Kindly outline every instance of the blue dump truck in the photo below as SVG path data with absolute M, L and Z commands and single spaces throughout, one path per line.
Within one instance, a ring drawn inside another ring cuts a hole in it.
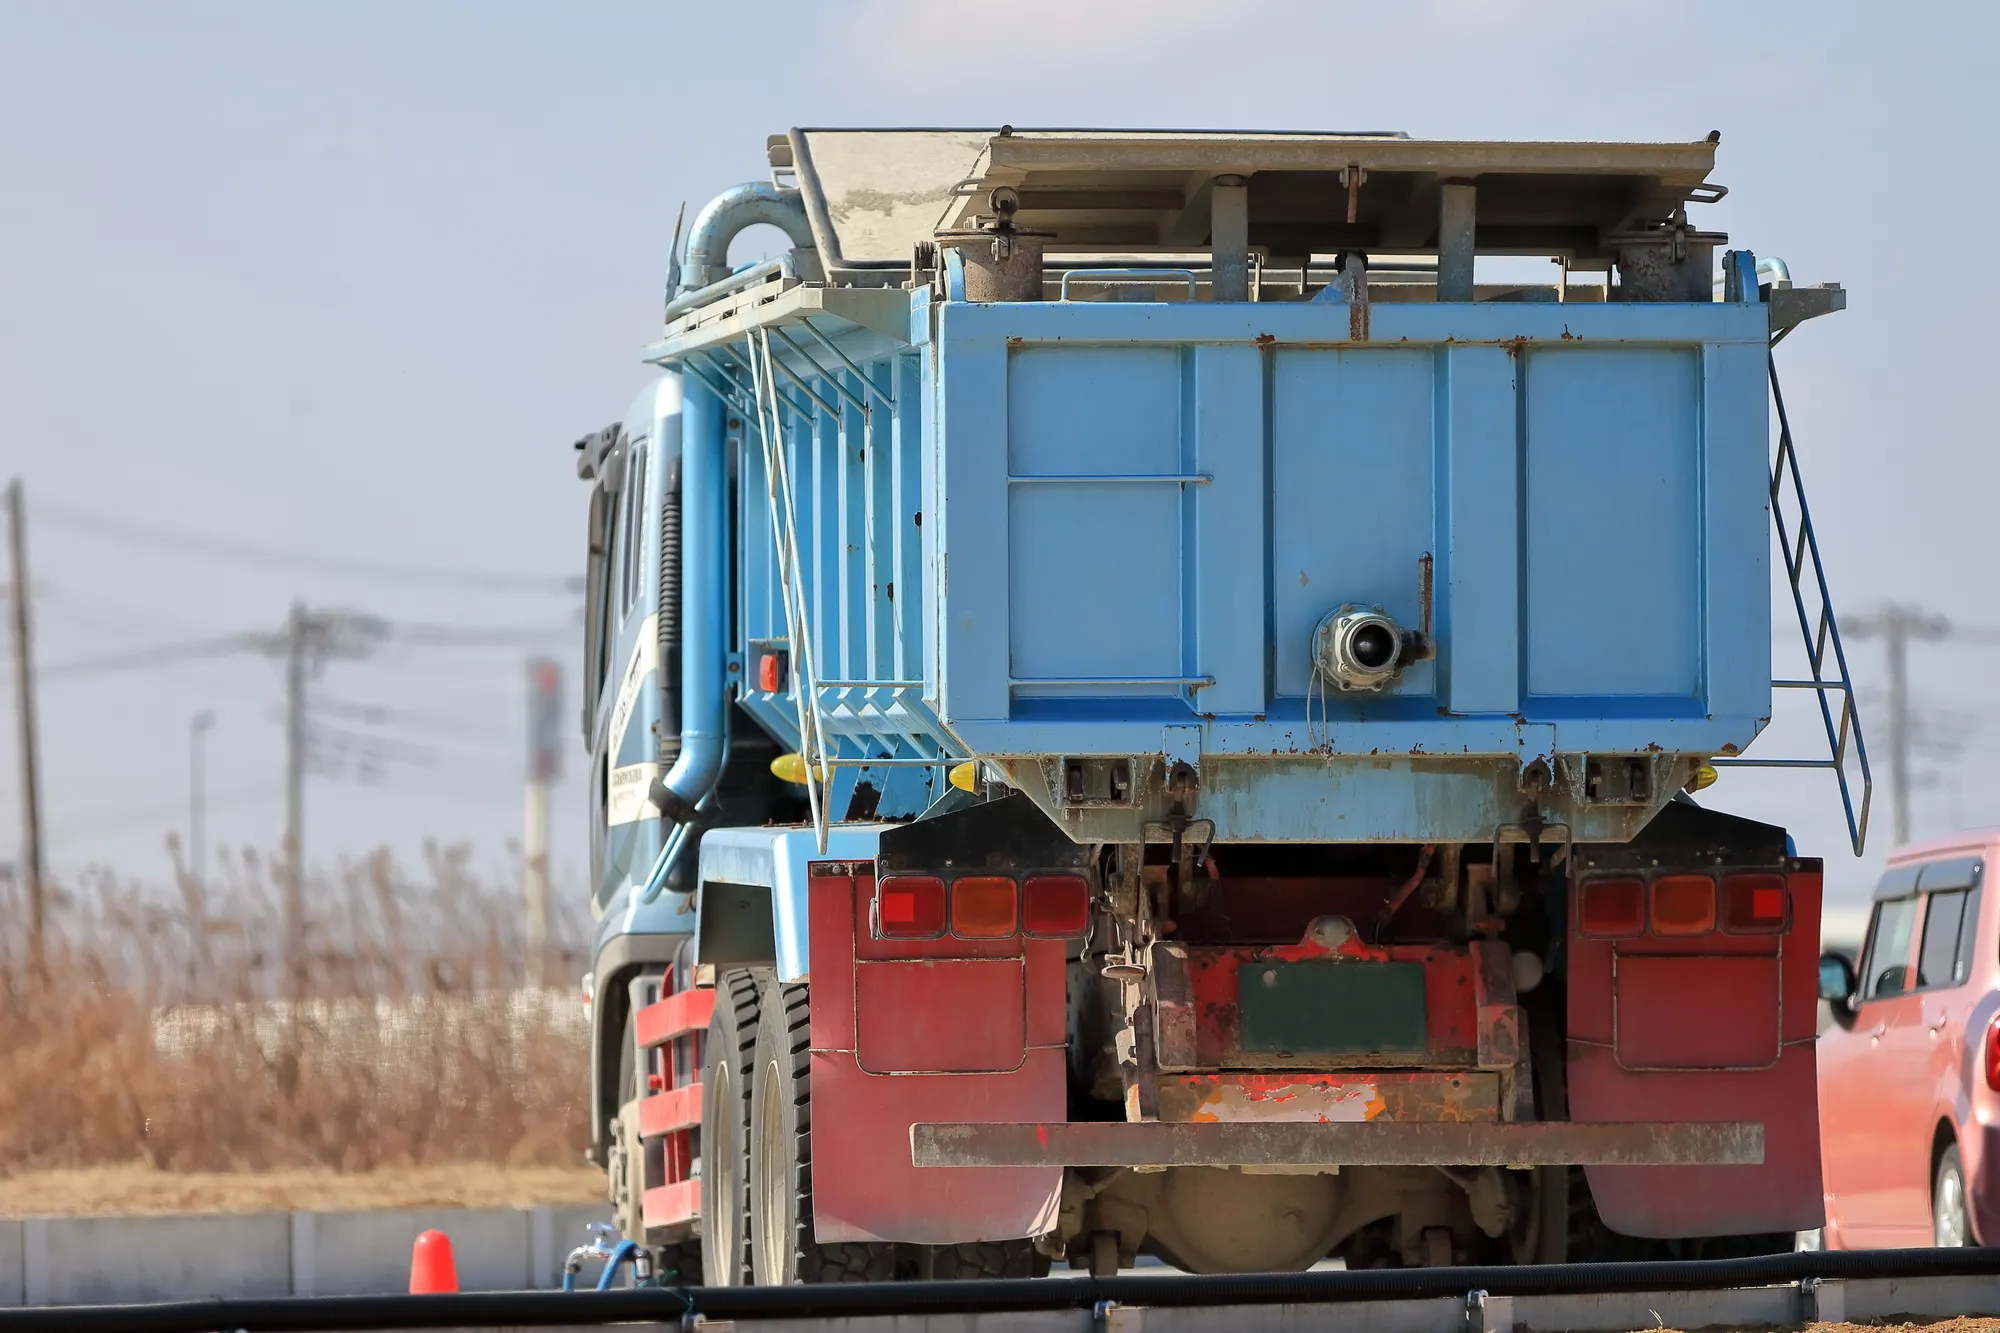
M 678 238 L 652 380 L 622 419 L 577 443 L 590 492 L 585 737 L 592 760 L 592 1135 L 622 1227 L 675 1281 L 719 1284 L 1038 1274 L 1058 1260 L 1103 1274 L 1147 1254 L 1198 1272 L 1754 1253 L 1822 1220 L 1813 1051 L 1821 870 L 1780 828 L 1706 808 L 1691 796 L 1734 762 L 1830 769 L 1857 849 L 1866 823 L 1866 762 L 1771 357 L 1777 340 L 1845 299 L 1698 226 L 1718 143 L 1452 143 L 1385 134 L 997 130 L 795 130 L 768 140 L 768 177 L 720 193 Z M 1801 757 L 1748 755 L 1778 696 L 1820 709 L 1828 749 Z M 1806 634 L 1806 672 L 1773 681 L 1773 589 Z M 731 267 L 731 240 L 761 223 L 790 242 L 774 259 Z

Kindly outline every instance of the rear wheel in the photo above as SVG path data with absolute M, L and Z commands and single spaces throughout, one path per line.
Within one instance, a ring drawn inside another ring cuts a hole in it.
M 700 1245 L 701 1270 L 707 1286 L 741 1286 L 750 1281 L 749 1186 L 746 1164 L 749 1138 L 750 1092 L 759 1015 L 760 991 L 755 976 L 739 968 L 723 973 L 717 982 L 715 1004 L 704 1048 L 701 1143 L 702 1235 Z
M 750 1122 L 750 1166 L 753 1275 L 759 1285 L 884 1281 L 897 1277 L 897 1247 L 889 1243 L 816 1243 L 812 1231 L 812 1143 L 809 1094 L 810 1043 L 807 985 L 773 983 L 766 989 L 761 1006 Z
M 1959 1149 L 1953 1145 L 1946 1148 L 1939 1160 L 1934 1178 L 1933 1201 L 1934 1246 L 1940 1248 L 1964 1247 L 1973 1243 L 1968 1214 L 1964 1169 Z
M 932 1257 L 932 1276 L 939 1280 L 1037 1277 L 1046 1275 L 1050 1267 L 1050 1259 L 1036 1251 L 1031 1240 L 1022 1239 L 1009 1241 L 975 1242 L 935 1247 Z

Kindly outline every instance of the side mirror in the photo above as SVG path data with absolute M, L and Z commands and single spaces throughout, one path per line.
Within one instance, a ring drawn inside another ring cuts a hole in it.
M 1819 998 L 1832 1004 L 1843 1006 L 1850 1004 L 1853 999 L 1857 983 L 1853 966 L 1844 955 L 1829 953 L 1819 958 Z

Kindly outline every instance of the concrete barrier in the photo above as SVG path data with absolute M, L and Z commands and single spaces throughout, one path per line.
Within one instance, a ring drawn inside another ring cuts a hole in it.
M 607 1209 L 596 1206 L 551 1206 L 526 1209 L 448 1210 L 389 1210 L 339 1213 L 199 1214 L 150 1217 L 42 1218 L 0 1221 L 0 1307 L 291 1295 L 379 1294 L 406 1291 L 412 1246 L 418 1233 L 435 1227 L 452 1240 L 461 1289 L 469 1291 L 548 1289 L 560 1286 L 561 1264 L 571 1249 L 588 1241 L 587 1222 L 609 1220 Z M 595 1283 L 594 1266 L 581 1279 Z

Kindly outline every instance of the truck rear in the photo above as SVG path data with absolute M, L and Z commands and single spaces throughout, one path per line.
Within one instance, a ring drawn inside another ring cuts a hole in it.
M 1773 342 L 1843 299 L 1694 227 L 1716 145 L 1427 143 L 1402 136 L 1001 131 L 793 131 L 769 141 L 770 179 L 725 192 L 694 220 L 649 361 L 662 371 L 624 419 L 578 444 L 593 496 L 585 727 L 595 766 L 594 1130 L 623 1226 L 685 1280 L 783 1282 L 1115 1269 L 1146 1253 L 1198 1272 L 1740 1252 L 1782 1243 L 1821 1218 L 1813 1040 L 1821 869 L 1778 828 L 1703 808 L 1690 796 L 1744 754 L 1772 716 L 1772 523 L 1809 650 L 1806 680 L 1827 727 L 1835 772 L 1859 849 L 1866 764 L 1786 429 L 1772 448 Z M 785 229 L 787 253 L 732 270 L 729 240 L 755 222 Z

